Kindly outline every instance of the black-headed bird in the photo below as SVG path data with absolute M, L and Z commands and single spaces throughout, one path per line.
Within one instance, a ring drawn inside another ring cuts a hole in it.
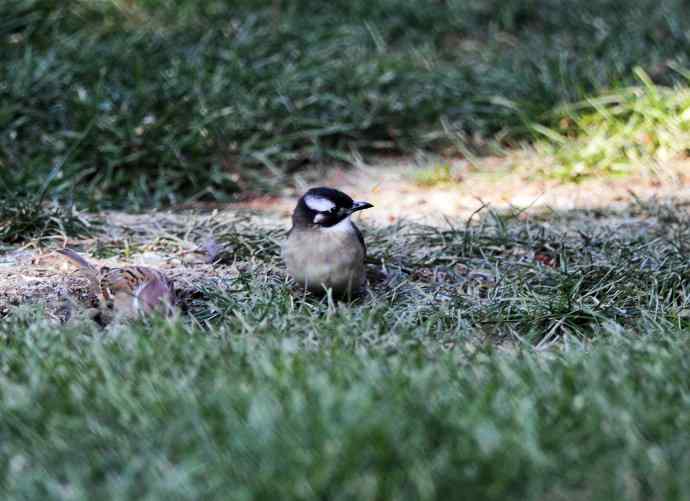
M 314 293 L 322 294 L 330 288 L 334 296 L 351 298 L 361 290 L 365 282 L 365 268 L 366 246 L 362 235 L 351 219 L 352 213 L 373 207 L 369 202 L 355 201 L 340 190 L 324 187 L 309 189 L 300 199 L 292 215 L 292 227 L 283 248 L 283 256 L 289 273 L 299 285 Z

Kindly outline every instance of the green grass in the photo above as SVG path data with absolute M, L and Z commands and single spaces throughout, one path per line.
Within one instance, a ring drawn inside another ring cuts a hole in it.
M 12 244 L 40 240 L 56 236 L 83 237 L 91 235 L 98 232 L 99 222 L 93 219 L 89 220 L 72 206 L 66 207 L 59 205 L 47 205 L 43 203 L 36 197 L 6 197 L 0 201 L 0 242 Z
M 159 320 L 103 334 L 84 324 L 58 330 L 30 314 L 2 324 L 0 446 L 0 484 L 4 499 L 132 499 L 272 499 L 278 491 L 283 499 L 445 499 L 459 492 L 473 499 L 600 499 L 611 496 L 632 500 L 686 499 L 690 491 L 688 420 L 689 330 L 671 324 L 642 320 L 626 328 L 612 323 L 597 329 L 597 341 L 586 350 L 573 338 L 570 351 L 540 355 L 525 348 L 502 354 L 489 345 L 474 347 L 470 331 L 453 336 L 456 347 L 444 351 L 434 336 L 402 327 L 387 332 L 376 328 L 381 311 L 347 308 L 322 317 L 309 337 L 298 335 L 299 328 L 282 328 L 241 321 L 240 314 L 212 333 Z M 294 312 L 286 297 L 276 307 Z
M 537 132 L 544 135 L 546 140 L 539 143 L 536 150 L 545 158 L 544 174 L 574 180 L 599 175 L 617 175 L 626 174 L 642 167 L 653 168 L 671 160 L 687 157 L 690 150 L 690 91 L 686 84 L 672 88 L 654 85 L 647 74 L 638 68 L 636 72 L 640 80 L 641 85 L 602 95 L 577 104 L 560 108 L 556 113 L 561 116 L 558 129 L 549 129 L 542 126 L 533 126 Z
M 430 167 L 415 170 L 410 177 L 414 180 L 415 184 L 422 187 L 426 187 L 447 186 L 457 184 L 461 179 L 461 175 L 453 170 L 451 164 L 447 162 L 437 163 Z
M 0 13 L 0 163 L 13 190 L 35 190 L 57 163 L 62 169 L 51 185 L 50 197 L 75 200 L 92 208 L 110 205 L 133 208 L 202 199 L 226 199 L 241 192 L 271 190 L 283 184 L 286 175 L 306 163 L 349 159 L 351 151 L 407 151 L 424 148 L 448 152 L 485 151 L 533 138 L 533 123 L 552 128 L 559 124 L 554 108 L 636 83 L 633 69 L 640 65 L 658 85 L 685 81 L 671 66 L 686 67 L 690 14 L 681 0 L 627 2 L 620 0 L 563 2 L 558 0 L 420 2 L 416 0 L 369 2 L 357 0 L 330 2 L 328 9 L 315 1 L 277 2 L 165 1 L 51 2 L 43 0 L 8 0 Z
M 177 240 L 211 236 L 226 246 L 238 272 L 230 279 L 195 280 L 186 294 L 186 314 L 174 321 L 156 318 L 100 329 L 93 323 L 76 319 L 61 326 L 36 309 L 16 308 L 0 323 L 0 487 L 4 499 L 166 499 L 269 499 L 279 492 L 281 499 L 447 499 L 459 492 L 471 499 L 686 499 L 690 494 L 689 418 L 690 318 L 689 278 L 690 218 L 684 203 L 638 203 L 625 209 L 533 214 L 487 212 L 473 224 L 452 221 L 444 228 L 407 223 L 365 230 L 373 271 L 369 296 L 351 304 L 318 301 L 296 295 L 281 271 L 277 226 L 235 216 L 187 217 L 180 224 L 141 226 L 135 243 L 155 252 Z
M 0 241 L 10 250 L 55 238 L 97 236 L 83 243 L 89 255 L 132 260 L 144 251 L 183 260 L 186 252 L 211 240 L 220 248 L 217 265 L 206 278 L 187 260 L 179 268 L 183 313 L 175 320 L 155 318 L 101 328 L 76 313 L 64 326 L 55 322 L 69 305 L 0 307 L 0 498 L 7 499 L 408 499 L 669 500 L 690 498 L 689 396 L 690 332 L 690 220 L 686 202 L 642 203 L 621 209 L 534 213 L 485 211 L 472 222 L 450 221 L 442 227 L 401 222 L 364 230 L 369 250 L 370 294 L 351 305 L 297 295 L 282 271 L 279 248 L 284 226 L 231 215 L 164 217 L 113 232 L 76 210 L 123 207 L 129 210 L 274 190 L 304 164 L 349 159 L 351 154 L 427 149 L 450 155 L 487 153 L 531 140 L 549 163 L 540 174 L 568 179 L 625 173 L 644 163 L 664 161 L 687 152 L 687 54 L 690 13 L 682 0 L 518 1 L 297 1 L 139 0 L 87 1 L 9 0 L 0 5 Z M 0 291 L 0 301 L 33 304 L 62 296 L 64 280 L 47 292 L 45 269 L 26 289 L 23 275 Z M 448 163 L 418 173 L 417 182 L 430 186 L 454 182 Z M 46 294 L 23 301 L 12 295 L 25 289 Z

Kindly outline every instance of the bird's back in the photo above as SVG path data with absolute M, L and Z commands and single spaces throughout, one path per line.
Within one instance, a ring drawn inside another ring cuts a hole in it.
M 140 266 L 129 266 L 127 267 L 103 269 L 100 281 L 101 294 L 108 304 L 119 301 L 124 304 L 128 302 L 132 304 L 132 308 L 150 311 L 162 303 L 174 304 L 174 287 L 172 283 L 163 273 L 156 269 Z

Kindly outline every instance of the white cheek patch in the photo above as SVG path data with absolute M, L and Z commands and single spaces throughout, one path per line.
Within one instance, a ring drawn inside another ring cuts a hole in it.
M 334 208 L 335 204 L 331 201 L 327 199 L 322 197 L 309 195 L 305 197 L 305 202 L 308 207 L 312 210 L 318 212 L 326 212 Z
M 344 234 L 354 233 L 354 228 L 350 217 L 348 216 L 336 224 L 332 226 L 328 227 L 322 227 L 321 230 L 322 232 L 333 233 L 346 233 Z

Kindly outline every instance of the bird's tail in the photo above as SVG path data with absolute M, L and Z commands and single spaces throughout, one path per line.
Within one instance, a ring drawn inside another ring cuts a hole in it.
M 96 272 L 97 271 L 96 267 L 80 255 L 71 249 L 66 248 L 57 250 L 57 252 L 65 256 L 71 260 L 78 265 L 80 269 L 84 269 L 86 271 Z
M 56 251 L 63 255 L 78 265 L 80 272 L 81 270 L 89 281 L 91 292 L 97 296 L 100 294 L 100 283 L 98 275 L 99 273 L 97 268 L 80 255 L 71 249 L 66 248 Z

